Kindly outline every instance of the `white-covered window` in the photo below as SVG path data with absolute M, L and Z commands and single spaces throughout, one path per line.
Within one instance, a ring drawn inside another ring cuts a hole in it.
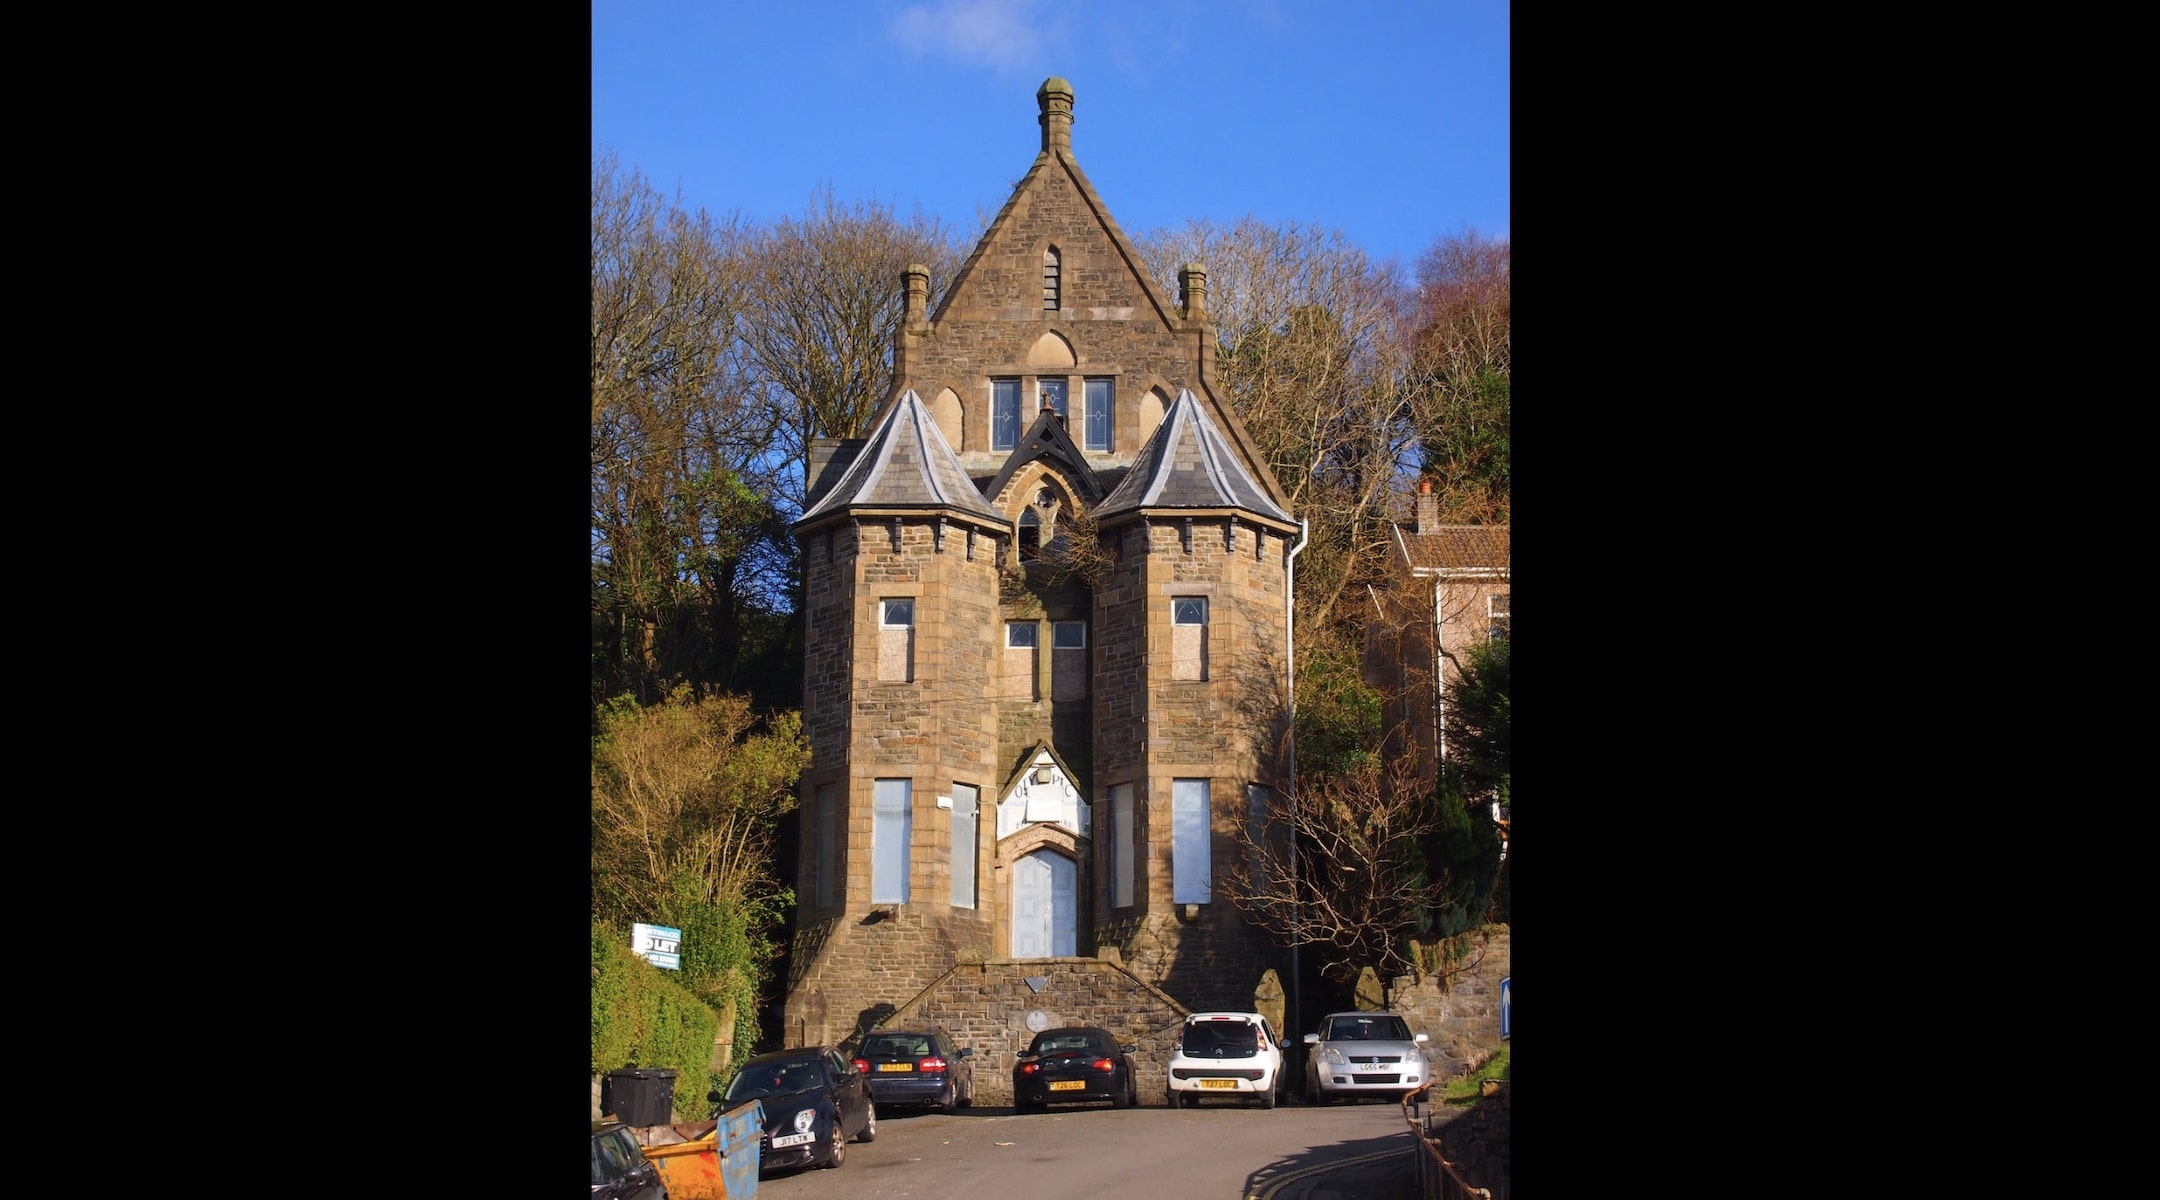
M 952 806 L 950 816 L 951 903 L 955 907 L 975 909 L 977 903 L 977 836 L 979 805 L 979 790 L 973 785 L 954 783 L 952 791 Z
M 1173 784 L 1172 806 L 1173 874 L 1173 901 L 1178 904 L 1211 902 L 1211 835 L 1208 779 L 1176 779 Z
M 1084 450 L 1108 452 L 1111 448 L 1112 416 L 1114 404 L 1114 388 L 1112 379 L 1092 378 L 1084 382 Z
M 1497 641 L 1510 636 L 1510 594 L 1503 593 L 1488 595 L 1489 640 Z
M 911 781 L 906 779 L 877 779 L 875 783 L 872 841 L 872 863 L 871 900 L 872 904 L 905 903 L 909 900 L 909 847 L 912 823 L 911 800 Z
M 1176 680 L 1203 680 L 1207 678 L 1207 656 L 1208 602 L 1205 597 L 1172 597 L 1172 664 L 1171 679 Z

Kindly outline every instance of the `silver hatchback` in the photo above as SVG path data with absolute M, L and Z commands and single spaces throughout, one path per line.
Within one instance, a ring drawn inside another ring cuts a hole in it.
M 1389 1012 L 1356 1011 L 1327 1014 L 1318 1032 L 1305 1034 L 1302 1040 L 1309 1050 L 1305 1069 L 1307 1100 L 1316 1104 L 1369 1095 L 1398 1099 L 1427 1085 L 1432 1079 L 1431 1067 L 1421 1048 L 1430 1038 L 1423 1032 L 1412 1035 L 1402 1016 Z

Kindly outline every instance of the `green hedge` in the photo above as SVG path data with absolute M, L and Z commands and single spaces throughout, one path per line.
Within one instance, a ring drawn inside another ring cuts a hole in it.
M 663 969 L 655 967 L 631 950 L 626 935 L 596 922 L 592 924 L 591 1073 L 602 1075 L 629 1066 L 675 1070 L 675 1121 L 704 1119 L 711 1107 L 704 1097 L 713 1086 L 710 1068 L 720 1017 Z

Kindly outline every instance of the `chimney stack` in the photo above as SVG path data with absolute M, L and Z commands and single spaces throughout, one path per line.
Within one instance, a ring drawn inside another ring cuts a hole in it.
M 921 264 L 910 264 L 902 273 L 905 292 L 904 320 L 906 325 L 913 326 L 922 324 L 926 320 L 928 269 Z
M 1429 478 L 1422 478 L 1419 483 L 1419 492 L 1416 503 L 1417 531 L 1420 535 L 1437 532 L 1439 525 L 1437 510 L 1437 499 L 1432 493 L 1432 485 Z
M 1180 299 L 1187 319 L 1201 321 L 1208 320 L 1206 301 L 1207 291 L 1207 272 L 1201 263 L 1193 262 L 1184 265 L 1179 271 Z
M 1038 89 L 1039 123 L 1042 128 L 1041 149 L 1046 152 L 1055 149 L 1070 153 L 1071 145 L 1070 134 L 1074 96 L 1071 85 L 1061 77 L 1051 77 Z

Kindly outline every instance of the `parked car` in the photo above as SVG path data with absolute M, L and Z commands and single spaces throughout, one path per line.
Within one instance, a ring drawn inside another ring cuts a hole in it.
M 1167 1070 L 1168 1101 L 1174 1107 L 1196 1107 L 1203 1096 L 1257 1101 L 1264 1108 L 1276 1107 L 1287 1041 L 1257 1012 L 1216 1011 L 1193 1013 L 1181 1024 Z
M 592 1177 L 591 1200 L 668 1200 L 668 1193 L 658 1170 L 644 1155 L 629 1127 L 621 1122 L 594 1122 L 592 1132 Z
M 873 1101 L 889 1110 L 901 1106 L 930 1106 L 949 1113 L 974 1103 L 973 1048 L 958 1048 L 949 1030 L 935 1024 L 878 1029 L 864 1034 L 853 1058 L 853 1067 L 864 1076 Z
M 1305 1075 L 1306 1096 L 1312 1103 L 1329 1103 L 1371 1094 L 1397 1100 L 1427 1085 L 1432 1078 L 1431 1066 L 1421 1047 L 1429 1040 L 1427 1033 L 1412 1034 L 1402 1015 L 1377 1011 L 1348 1011 L 1329 1014 L 1322 1019 L 1318 1032 L 1305 1034 L 1301 1041 L 1309 1047 Z
M 876 1135 L 876 1111 L 862 1074 L 832 1046 L 790 1048 L 754 1056 L 743 1063 L 724 1092 L 709 1093 L 708 1101 L 726 1109 L 756 1099 L 763 1101 L 765 1120 L 761 1141 L 760 1173 L 817 1167 L 838 1168 L 844 1163 L 848 1141 L 873 1142 Z
M 1132 1056 L 1138 1045 L 1118 1042 L 1113 1034 L 1101 1027 L 1061 1027 L 1038 1032 L 1013 1066 L 1014 1109 L 1021 1112 L 1043 1111 L 1048 1104 L 1107 1100 L 1113 1108 L 1126 1108 L 1137 1103 L 1136 1072 Z

